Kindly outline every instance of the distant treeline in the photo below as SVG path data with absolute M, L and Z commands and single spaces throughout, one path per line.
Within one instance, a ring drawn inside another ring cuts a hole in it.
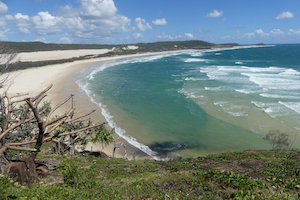
M 30 68 L 35 67 L 42 67 L 40 66 L 59 64 L 68 62 L 72 62 L 78 60 L 82 60 L 94 58 L 106 57 L 110 57 L 120 55 L 125 55 L 141 53 L 154 52 L 158 52 L 178 50 L 189 49 L 204 49 L 217 48 L 237 46 L 240 45 L 235 43 L 221 44 L 215 44 L 199 40 L 192 40 L 190 41 L 170 41 L 164 42 L 146 43 L 142 43 L 123 45 L 110 45 L 88 44 L 56 44 L 52 43 L 32 42 L 2 42 L 5 46 L 13 51 L 18 52 L 26 52 L 43 51 L 66 50 L 91 49 L 110 49 L 114 48 L 114 50 L 104 54 L 94 55 L 89 55 L 58 60 L 53 60 L 30 62 L 18 62 L 13 64 L 9 67 L 8 71 L 12 71 Z M 126 47 L 130 45 L 138 46 L 139 49 L 131 50 Z M 1 68 L 5 67 L 0 65 L 0 69 Z
M 5 45 L 12 50 L 16 51 L 17 52 L 27 52 L 44 51 L 63 50 L 68 50 L 87 49 L 111 49 L 111 48 L 116 45 L 109 45 L 89 44 L 58 44 L 52 43 L 34 42 L 1 42 Z
M 123 45 L 111 45 L 89 44 L 57 44 L 53 43 L 33 42 L 1 42 L 10 49 L 19 52 L 27 52 L 42 51 L 65 50 L 91 49 L 111 49 L 114 47 L 122 49 L 123 47 L 127 47 L 129 45 L 133 45 L 138 46 L 140 50 L 154 51 L 173 50 L 177 49 L 198 48 L 207 48 L 215 46 L 215 44 L 199 40 L 194 40 L 190 41 L 174 41 L 164 42 L 146 43 L 142 43 Z

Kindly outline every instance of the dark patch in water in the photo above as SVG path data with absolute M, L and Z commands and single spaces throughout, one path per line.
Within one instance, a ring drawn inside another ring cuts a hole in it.
M 185 149 L 189 148 L 187 147 L 189 146 L 183 143 L 169 142 L 165 142 L 159 143 L 157 142 L 149 146 L 151 150 L 155 151 L 156 152 L 160 155 L 163 156 L 163 155 L 165 156 L 173 152 Z

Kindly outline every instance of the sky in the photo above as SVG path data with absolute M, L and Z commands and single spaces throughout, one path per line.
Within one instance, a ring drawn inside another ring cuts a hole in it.
M 171 41 L 202 40 L 218 44 L 228 43 L 251 44 L 261 43 L 270 44 L 300 43 L 300 0 L 295 0 L 0 0 L 0 41 L 11 41 L 24 42 L 39 41 L 47 43 L 100 44 L 126 44 L 145 43 L 161 41 Z

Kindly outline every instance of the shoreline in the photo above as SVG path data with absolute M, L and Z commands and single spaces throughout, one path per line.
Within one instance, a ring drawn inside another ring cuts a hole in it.
M 176 51 L 154 52 L 147 53 L 126 55 L 110 57 L 104 57 L 100 58 L 76 61 L 70 63 L 66 63 L 26 69 L 7 73 L 13 80 L 7 92 L 11 95 L 19 93 L 28 93 L 30 94 L 22 97 L 23 98 L 36 95 L 51 84 L 54 86 L 47 92 L 47 96 L 43 101 L 51 101 L 52 105 L 56 105 L 59 103 L 71 94 L 78 94 L 79 88 L 77 84 L 75 83 L 73 75 L 77 72 L 91 66 L 92 64 L 99 63 L 103 64 L 103 62 L 113 60 L 136 57 L 180 52 L 187 51 L 192 51 L 190 50 L 180 50 Z M 119 158 L 138 159 L 155 159 L 129 143 L 124 139 L 116 134 L 114 135 L 118 147 L 121 144 L 125 144 L 125 147 L 116 149 L 115 157 Z M 90 101 L 89 97 L 77 95 L 75 98 L 76 111 L 80 113 L 84 113 L 95 108 L 102 109 Z M 103 148 L 101 144 L 93 145 L 89 144 L 85 149 L 95 151 L 101 150 L 111 157 L 114 146 L 113 142 Z M 101 123 L 106 121 L 101 112 L 97 111 L 90 116 L 94 123 Z M 65 104 L 59 108 L 55 114 L 62 114 L 69 109 L 69 104 Z
M 96 109 L 96 111 L 90 115 L 90 118 L 93 123 L 100 123 L 106 121 L 105 117 L 102 114 L 102 110 L 97 104 L 92 102 L 85 92 L 81 90 L 77 83 L 76 83 L 79 71 L 89 68 L 93 68 L 100 67 L 107 61 L 102 61 L 104 62 L 94 63 L 98 66 L 90 66 L 94 64 L 87 65 L 86 67 L 72 74 L 64 81 L 62 90 L 58 92 L 63 99 L 67 98 L 69 92 L 70 93 L 75 94 L 76 108 L 76 112 L 83 113 L 91 110 Z M 116 146 L 122 146 L 116 149 L 115 154 L 115 158 L 126 158 L 130 160 L 138 159 L 139 160 L 145 160 L 143 159 L 153 160 L 153 158 L 142 151 L 136 147 L 132 145 L 125 139 L 121 136 L 114 132 L 113 136 L 116 141 Z M 98 143 L 93 145 L 90 141 L 85 150 L 94 151 L 101 151 L 112 157 L 114 147 L 114 143 L 104 144 L 104 149 L 102 145 Z M 108 130 L 112 130 L 112 126 L 111 128 L 107 123 L 106 126 Z

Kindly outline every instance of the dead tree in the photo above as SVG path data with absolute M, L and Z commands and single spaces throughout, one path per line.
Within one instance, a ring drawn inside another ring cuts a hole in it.
M 78 134 L 79 132 L 87 134 L 87 131 L 92 131 L 105 124 L 106 123 L 98 124 L 93 124 L 89 123 L 78 127 L 74 126 L 66 132 L 54 132 L 64 124 L 73 123 L 85 120 L 83 119 L 96 110 L 90 112 L 72 117 L 75 112 L 75 106 L 74 95 L 71 95 L 52 109 L 47 105 L 43 109 L 39 109 L 40 102 L 47 96 L 46 94 L 52 86 L 52 84 L 36 96 L 23 99 L 20 99 L 21 94 L 14 96 L 9 96 L 7 91 L 2 99 L 3 114 L 6 118 L 2 118 L 2 131 L 0 135 L 0 139 L 4 138 L 8 135 L 12 133 L 26 123 L 30 123 L 36 126 L 35 129 L 37 129 L 36 134 L 32 134 L 32 138 L 28 141 L 24 141 L 12 143 L 6 142 L 0 146 L 0 155 L 4 153 L 8 149 L 26 151 L 31 152 L 26 156 L 18 160 L 24 163 L 28 166 L 34 166 L 34 161 L 43 143 L 64 136 Z M 70 100 L 71 102 L 71 108 L 65 113 L 58 116 L 52 117 L 55 111 Z M 32 178 L 31 176 L 23 178 L 29 180 L 29 184 L 37 180 L 35 168 L 29 169 L 30 167 L 26 170 L 32 172 L 28 173 L 34 176 Z M 18 168 L 22 168 L 20 163 L 17 167 L 15 163 L 11 163 L 6 166 L 6 171 L 10 171 L 14 170 L 18 172 Z M 24 103 L 25 101 L 27 105 L 19 108 L 15 105 Z M 25 147 L 23 145 L 34 144 L 34 148 Z M 14 100 L 17 96 L 19 100 Z
M 1 75 L 0 84 L 0 88 L 5 92 L 1 93 L 0 94 L 0 112 L 1 124 L 2 124 L 1 128 L 3 129 L 3 124 L 5 127 L 5 124 L 3 120 L 4 119 L 6 118 L 4 110 L 5 109 L 2 105 L 3 97 L 5 94 L 4 94 L 7 90 L 12 82 L 12 81 L 14 77 L 10 77 L 4 73 L 8 72 L 10 65 L 18 61 L 18 54 L 12 50 L 7 47 L 4 43 L 0 42 L 0 77 Z M 5 137 L 4 137 L 0 140 L 2 144 L 3 146 L 5 142 Z

